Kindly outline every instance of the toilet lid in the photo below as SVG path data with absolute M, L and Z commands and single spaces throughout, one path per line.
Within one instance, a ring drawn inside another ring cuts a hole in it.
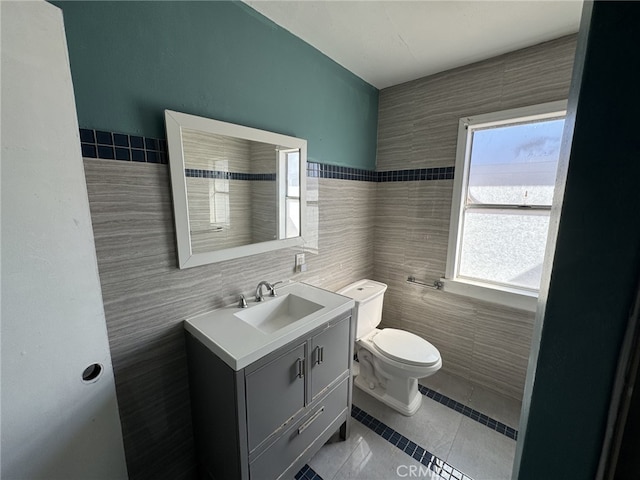
M 440 358 L 440 353 L 432 344 L 420 337 L 407 331 L 389 328 L 385 328 L 371 339 L 377 349 L 382 353 L 392 359 L 407 364 L 419 366 L 428 366 L 436 364 Z

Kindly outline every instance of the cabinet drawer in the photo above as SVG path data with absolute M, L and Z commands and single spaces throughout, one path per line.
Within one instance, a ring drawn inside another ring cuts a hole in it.
M 347 410 L 347 400 L 348 378 L 341 383 L 323 399 L 310 408 L 310 412 L 288 430 L 270 447 L 251 463 L 249 468 L 251 480 L 273 480 L 288 468 L 338 416 Z

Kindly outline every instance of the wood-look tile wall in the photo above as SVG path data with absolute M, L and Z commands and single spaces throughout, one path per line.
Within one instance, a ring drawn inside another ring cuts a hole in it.
M 335 290 L 355 280 L 373 276 L 372 215 L 375 204 L 375 183 L 309 178 L 309 188 L 319 205 L 319 255 L 307 254 L 308 271 L 303 274 L 293 274 L 294 257 L 301 249 L 288 249 L 226 262 L 183 270 L 177 268 L 171 196 L 167 166 L 85 158 L 85 168 L 106 317 L 130 479 L 168 479 L 195 478 L 195 469 L 189 393 L 182 322 L 186 318 L 236 301 L 241 292 L 249 298 L 260 280 L 276 281 L 286 279 L 301 280 L 328 289 Z
M 276 239 L 278 235 L 278 181 L 253 181 L 249 182 L 250 188 L 251 236 L 251 243 L 257 243 Z M 250 173 L 258 174 L 262 173 L 273 174 L 277 172 L 277 161 L 275 145 L 252 141 L 250 145 Z
M 439 180 L 424 182 L 378 183 L 374 221 L 374 278 L 389 285 L 385 300 L 383 326 L 402 328 L 420 335 L 435 344 L 442 354 L 444 370 L 519 399 L 522 395 L 528 359 L 534 314 L 408 284 L 405 280 L 409 275 L 430 282 L 444 275 L 448 240 L 453 180 Z M 574 35 L 474 64 L 386 89 L 380 91 L 377 171 L 415 168 L 448 167 L 455 164 L 458 121 L 462 117 L 553 101 L 567 98 L 575 49 Z

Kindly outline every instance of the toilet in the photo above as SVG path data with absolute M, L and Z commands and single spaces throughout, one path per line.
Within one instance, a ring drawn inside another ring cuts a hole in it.
M 434 374 L 442 367 L 440 352 L 432 344 L 420 337 L 407 331 L 391 328 L 378 329 L 382 316 L 383 297 L 388 285 L 378 282 L 364 279 L 353 283 L 341 289 L 337 293 L 355 300 L 354 317 L 356 324 L 356 339 L 355 348 L 359 362 L 360 372 L 353 382 L 357 387 L 406 416 L 412 416 L 419 408 L 423 397 L 418 390 L 418 379 Z

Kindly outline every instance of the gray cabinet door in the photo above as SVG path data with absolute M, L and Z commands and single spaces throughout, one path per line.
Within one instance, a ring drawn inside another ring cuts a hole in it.
M 305 406 L 305 344 L 301 343 L 287 352 L 246 376 L 245 382 L 246 388 L 247 416 L 248 439 L 250 452 L 262 443 L 266 438 L 290 419 Z
M 349 316 L 336 324 L 323 331 L 312 338 L 310 347 L 311 373 L 311 396 L 312 400 L 349 368 L 349 355 L 350 327 Z

